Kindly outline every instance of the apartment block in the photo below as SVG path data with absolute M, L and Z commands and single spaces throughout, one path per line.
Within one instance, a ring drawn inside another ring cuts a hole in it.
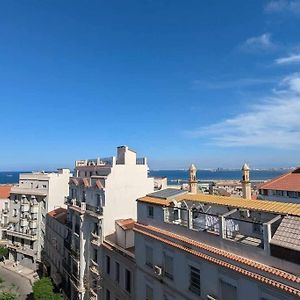
M 122 251 L 130 256 L 130 250 L 118 242 L 116 230 L 119 225 L 114 221 L 119 220 L 136 219 L 136 199 L 154 190 L 154 179 L 148 177 L 148 167 L 146 158 L 137 158 L 136 153 L 125 146 L 117 147 L 117 157 L 82 160 L 75 162 L 75 176 L 70 179 L 70 195 L 65 203 L 68 205 L 66 226 L 69 232 L 65 240 L 65 248 L 68 253 L 63 266 L 68 266 L 64 276 L 66 276 L 65 292 L 70 299 L 103 299 L 104 292 L 106 299 L 113 299 L 111 295 L 126 295 L 125 299 L 132 299 L 133 291 L 133 272 L 131 262 L 122 265 L 123 258 L 119 259 Z M 104 273 L 105 264 L 110 266 L 109 270 L 114 273 L 115 262 L 119 262 L 120 284 L 111 285 L 107 288 L 102 287 L 105 282 L 111 282 L 110 273 Z M 105 257 L 110 257 L 108 262 Z M 120 252 L 113 250 L 118 248 Z
M 299 239 L 300 229 L 300 205 L 263 200 L 255 200 L 190 193 L 174 189 L 168 189 L 148 194 L 139 199 L 137 204 L 138 216 L 134 229 L 135 234 L 136 286 L 136 299 L 152 300 L 156 299 L 173 300 L 193 299 L 244 300 L 283 300 L 300 299 L 300 243 Z
M 3 184 L 1 185 L 0 186 L 0 240 L 3 242 L 5 242 L 4 237 L 5 239 L 5 230 L 3 235 L 3 229 L 7 227 L 9 220 L 8 215 L 9 217 L 9 205 L 10 201 L 9 198 L 12 185 L 7 184 Z
M 48 173 L 44 172 L 22 173 L 20 176 L 18 185 L 12 187 L 10 193 L 9 216 L 9 222 L 5 230 L 7 242 L 7 246 L 9 250 L 9 259 L 35 270 L 38 268 L 41 261 L 41 254 L 44 249 L 44 244 L 46 220 L 46 214 L 58 207 L 64 206 L 64 202 L 69 193 L 68 184 L 71 172 L 67 169 L 60 169 L 56 172 Z

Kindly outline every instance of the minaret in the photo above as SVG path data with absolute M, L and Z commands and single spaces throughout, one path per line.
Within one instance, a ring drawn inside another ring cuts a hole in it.
M 242 184 L 242 188 L 243 198 L 251 200 L 251 190 L 250 173 L 250 169 L 248 165 L 248 164 L 245 163 L 242 168 L 242 173 L 243 177 L 241 182 Z
M 189 192 L 193 194 L 197 194 L 198 184 L 196 176 L 197 170 L 194 164 L 192 164 L 189 169 Z

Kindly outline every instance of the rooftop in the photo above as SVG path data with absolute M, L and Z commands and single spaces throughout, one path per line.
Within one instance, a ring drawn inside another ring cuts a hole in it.
M 124 230 L 129 230 L 133 229 L 135 222 L 133 219 L 129 218 L 130 219 L 124 219 L 116 220 L 116 224 L 117 224 Z
M 9 197 L 12 186 L 13 185 L 0 185 L 0 199 L 8 199 L 8 197 Z
M 213 195 L 197 194 L 193 194 L 187 193 L 176 197 L 164 199 L 153 196 L 153 193 L 141 198 L 137 201 L 164 206 L 169 206 L 172 201 L 189 201 L 219 205 L 228 206 L 234 208 L 248 209 L 248 210 L 265 212 L 278 214 L 300 216 L 300 204 L 290 203 L 285 203 L 273 201 L 261 200 L 250 200 L 239 198 Z
M 300 251 L 300 237 L 299 233 L 300 223 L 300 219 L 299 217 L 289 216 L 285 216 L 279 226 L 271 240 L 271 244 L 290 249 L 298 251 Z
M 261 189 L 281 190 L 288 191 L 300 192 L 300 168 L 298 168 L 290 172 L 284 174 L 265 183 L 258 187 Z
M 168 188 L 163 190 L 162 190 L 148 194 L 147 196 L 156 198 L 167 199 L 171 199 L 175 197 L 180 195 L 185 194 L 188 192 L 186 191 L 174 188 Z
M 63 208 L 58 208 L 54 210 L 49 212 L 48 215 L 55 219 L 59 222 L 63 224 L 67 223 L 66 222 L 67 214 L 67 210 Z

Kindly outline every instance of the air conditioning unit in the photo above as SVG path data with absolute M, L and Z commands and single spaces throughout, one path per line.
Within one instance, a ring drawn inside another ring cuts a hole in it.
M 217 298 L 216 297 L 211 295 L 207 295 L 207 300 L 217 300 Z
M 154 271 L 157 276 L 161 276 L 162 274 L 162 267 L 155 265 L 154 267 Z

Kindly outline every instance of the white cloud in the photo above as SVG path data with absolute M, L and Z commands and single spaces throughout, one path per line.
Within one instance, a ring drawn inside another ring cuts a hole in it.
M 300 63 L 300 54 L 292 54 L 292 55 L 285 57 L 279 58 L 275 60 L 275 63 L 281 65 L 283 64 L 287 64 Z
M 210 81 L 204 80 L 194 80 L 193 85 L 196 88 L 200 88 L 216 90 L 220 89 L 237 88 L 244 88 L 256 86 L 263 85 L 270 83 L 274 83 L 275 79 L 276 78 L 254 78 L 248 77 L 250 78 L 244 78 L 229 80 L 214 80 Z
M 300 147 L 300 124 L 299 120 L 300 112 L 300 74 L 296 73 L 284 78 L 279 85 L 279 89 L 274 91 L 270 97 L 262 100 L 256 105 L 250 107 L 249 111 L 237 115 L 224 121 L 194 130 L 186 132 L 189 137 L 198 138 L 202 137 L 206 138 L 214 144 L 222 146 L 260 146 L 272 148 L 285 148 L 290 149 Z
M 259 36 L 253 37 L 252 37 L 246 40 L 240 47 L 240 49 L 247 51 L 253 52 L 254 51 L 268 50 L 273 49 L 275 48 L 275 44 L 272 42 L 270 33 L 265 33 Z
M 270 13 L 277 13 L 286 12 L 295 14 L 299 14 L 300 12 L 300 0 L 274 0 L 269 2 L 268 2 L 265 7 L 265 12 Z

